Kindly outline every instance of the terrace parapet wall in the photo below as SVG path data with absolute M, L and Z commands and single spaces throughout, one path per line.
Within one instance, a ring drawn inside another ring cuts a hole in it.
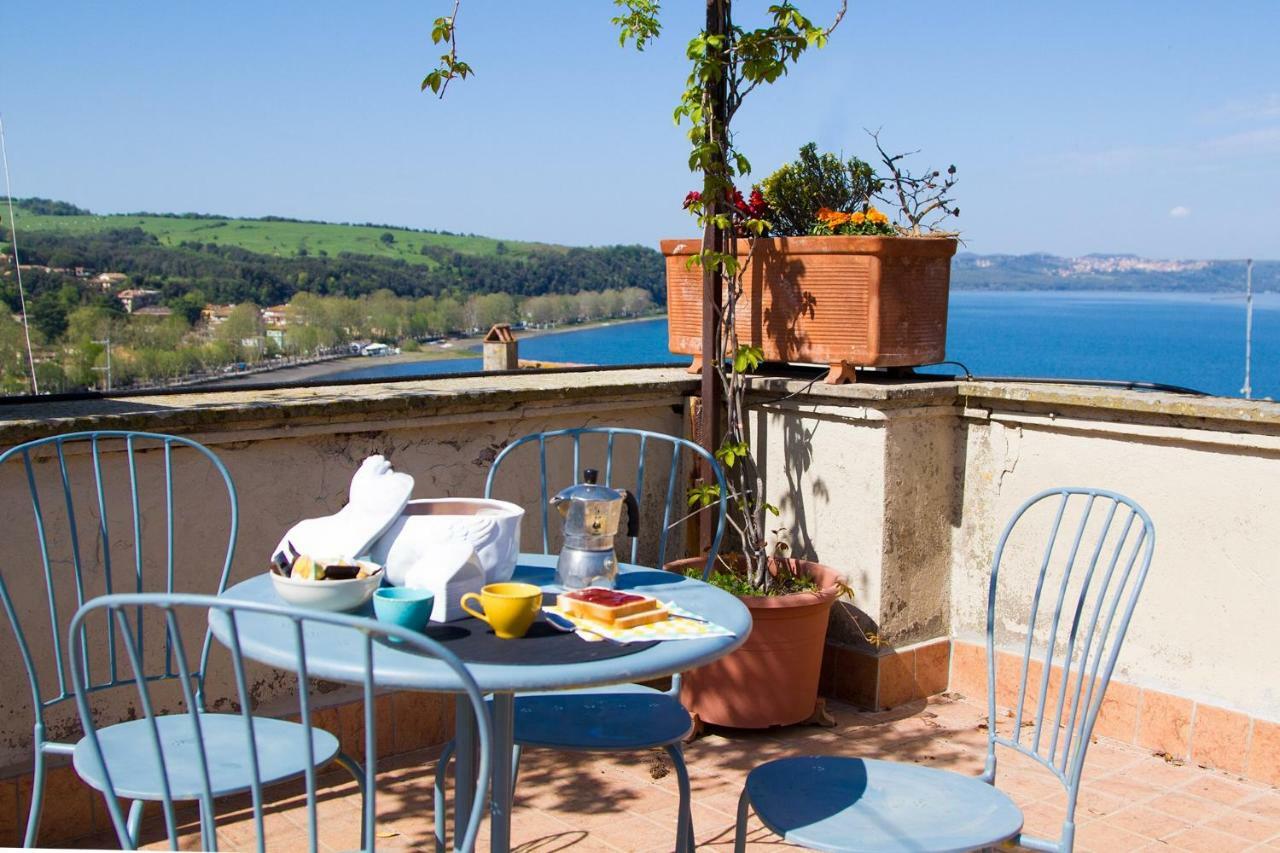
M 1280 621 L 1273 616 L 1280 598 L 1280 532 L 1271 521 L 1280 511 L 1280 404 L 1061 385 L 954 381 L 865 382 L 836 387 L 798 380 L 758 379 L 753 386 L 752 421 L 769 500 L 782 509 L 776 526 L 795 556 L 822 561 L 843 573 L 857 598 L 838 607 L 830 627 L 823 690 L 870 707 L 891 706 L 946 689 L 981 690 L 967 662 L 982 640 L 991 549 L 1003 523 L 1023 499 L 1046 486 L 1095 485 L 1128 494 L 1150 511 L 1158 530 L 1155 560 L 1115 680 L 1166 710 L 1168 732 L 1144 736 L 1153 743 L 1173 743 L 1194 756 L 1197 721 L 1229 723 L 1231 759 L 1260 779 L 1280 766 L 1280 687 Z M 628 369 L 454 378 L 278 390 L 232 390 L 0 406 L 0 447 L 51 434 L 88 429 L 136 429 L 186 435 L 210 446 L 226 463 L 239 491 L 243 518 L 232 583 L 258 573 L 281 532 L 300 517 L 334 512 L 342 505 L 351 472 L 363 457 L 380 452 L 417 478 L 417 497 L 481 494 L 490 461 L 512 439 L 533 431 L 580 425 L 619 425 L 675 433 L 685 431 L 697 380 L 679 369 Z M 24 691 L 14 690 L 1 703 L 0 766 L 29 767 L 31 711 Z M 0 673 L 10 685 L 26 683 L 16 655 L 0 657 Z M 0 499 L 27 500 L 23 481 L 0 477 Z M 540 548 L 540 526 L 533 515 L 525 526 L 526 549 Z M 1020 637 L 1014 624 L 999 637 L 1001 648 L 1016 650 Z M 538 499 L 532 485 L 519 491 L 532 513 Z M 17 534 L 0 518 L 0 537 L 13 542 Z M 1142 738 L 1136 721 L 1127 729 L 1136 743 Z M 1191 703 L 1173 708 L 1164 695 Z M 416 711 L 435 720 L 445 713 Z M 22 595 L 42 595 L 34 584 Z

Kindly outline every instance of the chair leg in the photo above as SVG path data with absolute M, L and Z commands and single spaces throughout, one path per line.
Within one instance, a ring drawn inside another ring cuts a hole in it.
M 341 751 L 335 756 L 334 761 L 345 769 L 353 776 L 361 795 L 361 813 L 362 817 L 360 838 L 363 846 L 369 837 L 368 815 L 365 807 L 369 793 L 366 789 L 364 769 L 350 757 Z
M 144 801 L 140 800 L 135 800 L 131 802 L 129 812 L 127 818 L 126 829 L 131 845 L 135 850 L 140 840 L 140 828 L 144 813 Z
M 747 829 L 750 800 L 745 786 L 739 800 L 737 816 L 735 827 L 734 853 L 745 853 Z
M 439 853 L 445 852 L 447 826 L 445 792 L 447 768 L 455 750 L 455 744 L 452 740 L 445 744 L 441 755 L 437 762 L 434 781 L 433 833 L 435 840 L 435 850 Z
M 35 758 L 32 786 L 32 800 L 29 812 L 24 844 L 24 848 L 32 848 L 36 846 L 37 837 L 43 803 L 45 780 L 45 757 L 43 752 L 37 744 Z
M 216 828 L 216 814 L 211 801 L 200 799 L 200 830 L 202 842 L 202 849 L 206 851 L 217 851 Z M 312 833 L 316 832 L 313 826 Z
M 692 824 L 690 782 L 681 745 L 677 743 L 664 747 L 670 757 L 677 776 L 679 794 L 676 851 L 680 853 L 692 853 L 694 846 L 694 834 Z
M 512 791 L 515 791 L 517 785 L 520 765 L 520 761 L 522 753 L 522 746 L 518 743 L 513 746 L 512 757 Z

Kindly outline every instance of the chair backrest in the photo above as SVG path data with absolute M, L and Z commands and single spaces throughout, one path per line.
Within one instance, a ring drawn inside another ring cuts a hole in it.
M 519 472 L 537 472 L 537 492 L 520 502 L 526 505 L 536 500 L 540 508 L 542 553 L 550 554 L 559 537 L 558 526 L 552 528 L 549 501 L 559 490 L 579 481 L 585 467 L 600 471 L 603 485 L 632 492 L 641 508 L 639 534 L 631 540 L 626 559 L 634 563 L 641 556 L 654 560 L 656 566 L 687 557 L 681 536 L 690 520 L 701 515 L 713 528 L 711 545 L 702 570 L 704 580 L 711 572 L 723 535 L 727 506 L 728 487 L 722 470 L 714 456 L 696 443 L 685 438 L 638 429 L 615 427 L 582 427 L 529 434 L 511 443 L 496 457 L 487 475 L 485 497 L 498 497 L 519 490 L 514 482 Z M 707 506 L 690 502 L 689 491 L 701 462 L 709 463 L 718 493 Z M 641 542 L 655 546 L 654 553 L 640 554 Z M 498 476 L 505 466 L 506 478 Z M 521 482 L 528 487 L 528 475 Z
M 375 658 L 393 648 L 397 655 L 408 652 L 436 659 L 449 667 L 458 679 L 458 691 L 469 699 L 477 724 L 479 749 L 478 790 L 459 850 L 472 851 L 485 804 L 491 765 L 491 727 L 485 698 L 463 663 L 452 653 L 419 632 L 367 618 L 207 596 L 152 594 L 115 594 L 94 599 L 78 610 L 70 626 L 72 680 L 76 702 L 86 734 L 87 760 L 104 782 L 104 796 L 120 844 L 131 850 L 127 817 L 112 779 L 112 766 L 105 761 L 91 703 L 94 687 L 88 680 L 83 662 L 94 654 L 86 645 L 90 621 L 105 622 L 116 635 L 134 675 L 148 671 L 140 626 L 149 620 L 167 634 L 182 687 L 181 711 L 159 714 L 155 679 L 132 677 L 143 726 L 129 763 L 136 768 L 140 755 L 161 788 L 160 799 L 171 849 L 176 849 L 177 823 L 170 780 L 175 771 L 184 769 L 183 778 L 197 777 L 195 796 L 205 814 L 214 816 L 214 798 L 223 794 L 211 781 L 211 766 L 226 762 L 226 757 L 206 754 L 202 734 L 214 717 L 238 719 L 249 747 L 238 758 L 244 760 L 247 770 L 241 790 L 250 793 L 257 851 L 265 850 L 264 813 L 264 780 L 271 757 L 261 758 L 267 720 L 253 715 L 255 700 L 240 642 L 248 620 L 281 620 L 285 637 L 291 634 L 297 721 L 309 731 L 315 724 L 316 712 L 309 692 L 313 654 L 328 643 L 361 644 L 364 663 L 360 685 L 363 703 L 364 807 L 361 850 L 374 851 L 376 839 L 376 778 L 377 732 Z M 235 688 L 233 712 L 224 716 L 202 711 L 194 690 L 195 675 L 183 639 L 182 618 L 223 622 Z M 314 853 L 320 843 L 320 826 L 317 819 L 317 762 L 314 739 L 306 736 L 302 741 L 309 849 Z M 162 743 L 157 721 L 161 715 L 191 728 L 188 742 L 196 745 L 194 769 L 190 751 L 167 755 L 174 742 Z M 212 821 L 202 821 L 202 849 L 217 850 Z M 331 840 L 342 849 L 352 846 L 349 837 Z
M 30 681 L 38 741 L 42 741 L 44 710 L 71 698 L 63 641 L 71 614 L 96 595 L 124 592 L 174 592 L 177 574 L 184 574 L 184 591 L 220 593 L 226 587 L 238 530 L 238 504 L 234 485 L 223 463 L 208 449 L 191 439 L 145 432 L 106 430 L 65 434 L 27 442 L 0 454 L 0 480 L 10 494 L 27 487 L 28 499 L 7 502 L 2 527 L 7 546 L 0 564 L 0 599 L 9 618 Z M 114 635 L 107 631 L 101 640 L 108 651 L 105 678 L 93 679 L 104 686 L 125 683 L 115 678 L 120 665 Z M 148 678 L 174 678 L 171 649 L 167 649 Z M 206 636 L 197 673 L 202 673 L 210 639 Z M 201 586 L 185 580 L 204 577 Z
M 987 627 L 989 732 L 988 777 L 994 777 L 997 743 L 1030 756 L 1052 771 L 1068 791 L 1068 822 L 1071 818 L 1090 736 L 1149 567 L 1154 546 L 1154 525 L 1145 511 L 1128 497 L 1100 489 L 1071 487 L 1046 490 L 1028 499 L 1013 515 L 1001 535 L 993 560 L 988 599 Z M 997 632 L 1020 617 L 1027 619 L 1014 632 L 1025 630 L 1016 690 L 1003 695 L 1017 706 L 1011 719 L 997 720 Z M 1016 603 L 1006 610 L 997 606 L 1003 570 L 1007 579 L 1003 592 Z M 1025 531 L 1031 535 L 1014 547 L 1012 539 Z M 999 735 L 997 727 L 1011 725 L 1009 736 Z M 1024 724 L 1024 713 L 1034 714 L 1032 725 Z M 1035 577 L 1033 590 L 1026 589 L 1028 577 Z M 1040 536 L 1049 517 L 1047 536 Z

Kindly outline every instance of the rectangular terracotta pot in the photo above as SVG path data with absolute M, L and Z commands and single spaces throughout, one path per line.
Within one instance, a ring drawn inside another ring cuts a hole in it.
M 741 343 L 761 347 L 768 361 L 819 363 L 833 366 L 829 382 L 852 378 L 852 366 L 883 367 L 924 365 L 944 360 L 951 257 L 958 247 L 955 238 L 847 236 L 769 238 L 758 240 L 744 282 L 736 323 Z M 688 258 L 701 250 L 700 239 L 661 241 L 666 263 L 670 351 L 701 357 L 702 275 L 701 266 L 687 267 Z M 746 240 L 739 242 L 745 259 Z

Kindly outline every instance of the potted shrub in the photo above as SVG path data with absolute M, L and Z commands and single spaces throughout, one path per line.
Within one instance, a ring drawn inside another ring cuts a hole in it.
M 944 360 L 950 265 L 958 244 L 954 234 L 937 230 L 939 220 L 959 212 L 948 196 L 956 180 L 954 165 L 945 172 L 927 170 L 919 177 L 904 172 L 901 155 L 887 155 L 876 142 L 888 174 L 882 180 L 866 162 L 818 153 L 812 142 L 801 149 L 799 159 L 776 170 L 744 204 L 741 213 L 767 223 L 766 236 L 742 241 L 737 259 L 744 270 L 736 322 L 738 339 L 760 350 L 764 361 L 827 363 L 829 384 L 853 380 L 855 367 L 909 367 Z M 701 271 L 687 264 L 703 248 L 698 240 L 664 240 L 661 245 L 666 258 L 670 351 L 695 356 L 695 368 L 701 368 L 703 299 Z M 874 206 L 875 201 L 894 203 L 900 209 L 896 223 Z M 700 204 L 700 193 L 686 199 L 687 207 Z

